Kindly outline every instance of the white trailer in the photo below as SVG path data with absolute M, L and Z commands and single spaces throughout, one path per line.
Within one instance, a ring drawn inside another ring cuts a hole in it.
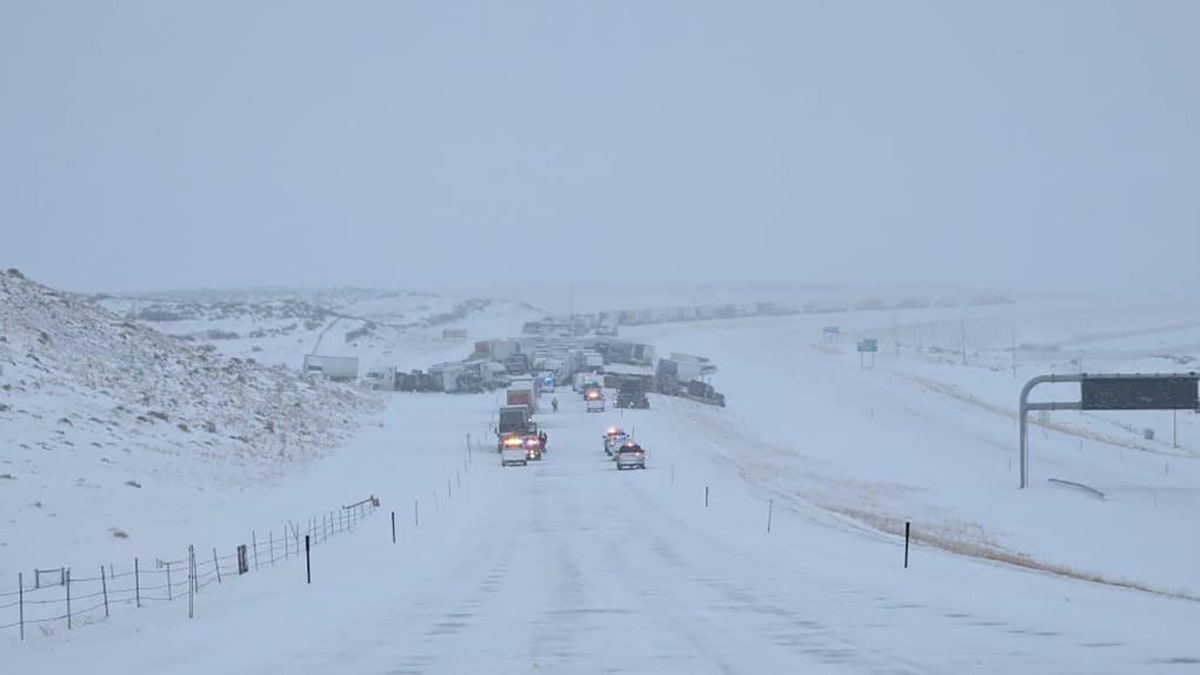
M 545 359 L 543 366 L 544 369 L 554 373 L 556 380 L 564 379 L 566 372 L 566 363 L 562 358 L 556 357 L 550 357 Z
M 485 386 L 504 386 L 509 380 L 508 374 L 504 364 L 493 361 L 487 361 L 481 367 L 481 373 Z
M 715 374 L 718 370 L 717 366 L 711 362 L 708 358 L 687 354 L 671 352 L 670 359 L 678 364 L 681 372 L 686 369 L 690 370 L 694 368 L 699 370 L 700 375 L 690 379 L 697 379 L 701 376 Z M 681 375 L 680 382 L 685 381 Z
M 466 370 L 464 366 L 460 364 L 444 364 L 440 374 L 442 379 L 443 391 L 448 393 L 452 393 L 458 391 L 458 382 L 459 378 Z
M 692 361 L 675 361 L 677 369 L 676 380 L 681 383 L 685 384 L 694 380 L 700 379 L 702 372 L 701 363 Z
M 363 378 L 363 383 L 366 388 L 377 390 L 394 390 L 396 379 L 396 368 L 392 366 L 367 371 Z
M 304 374 L 310 376 L 320 376 L 335 381 L 356 381 L 358 376 L 359 357 L 345 356 L 330 356 L 311 354 L 304 356 Z
M 511 356 L 520 352 L 520 344 L 518 341 L 509 339 L 493 340 L 491 346 L 491 358 L 497 361 L 504 362 Z

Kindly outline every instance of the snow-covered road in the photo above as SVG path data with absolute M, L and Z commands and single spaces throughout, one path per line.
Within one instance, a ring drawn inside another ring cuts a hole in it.
M 101 673 L 471 673 L 564 672 L 745 673 L 1182 672 L 1200 662 L 1195 636 L 1200 613 L 1195 603 L 1040 574 L 915 547 L 906 571 L 901 543 L 796 504 L 776 505 L 768 535 L 766 497 L 731 471 L 699 429 L 685 425 L 674 404 L 639 412 L 588 414 L 572 393 L 560 390 L 563 411 L 540 415 L 551 440 L 544 462 L 502 469 L 494 453 L 476 453 L 462 480 L 446 484 L 465 454 L 460 443 L 443 442 L 442 449 L 397 448 L 397 433 L 453 438 L 459 429 L 485 426 L 490 397 L 395 399 L 383 428 L 363 438 L 353 457 L 355 483 L 373 474 L 385 507 L 352 536 L 341 538 L 314 553 L 314 582 L 305 586 L 299 561 L 201 594 L 195 620 L 187 620 L 178 605 L 125 612 L 105 623 L 4 649 L 14 672 L 68 673 L 86 664 L 102 664 Z M 601 429 L 614 421 L 634 431 L 649 451 L 649 470 L 618 472 L 601 450 Z M 451 410 L 433 424 L 413 426 L 415 414 L 428 422 L 435 407 Z M 397 510 L 399 542 L 391 544 L 388 510 Z M 421 498 L 421 526 L 413 524 L 412 496 Z M 705 407 L 690 414 L 725 414 Z

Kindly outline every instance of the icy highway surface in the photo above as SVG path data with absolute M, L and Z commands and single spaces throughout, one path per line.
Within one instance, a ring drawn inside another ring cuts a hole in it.
M 726 412 L 654 397 L 652 410 L 587 414 L 577 396 L 560 388 L 561 411 L 539 416 L 550 437 L 546 459 L 525 467 L 502 468 L 494 450 L 468 453 L 459 428 L 485 433 L 493 397 L 395 397 L 385 422 L 329 464 L 309 473 L 314 485 L 335 484 L 343 493 L 369 482 L 384 506 L 352 534 L 314 552 L 312 585 L 305 585 L 303 562 L 294 560 L 206 590 L 196 598 L 196 618 L 189 620 L 181 603 L 122 613 L 110 621 L 7 649 L 5 672 L 67 673 L 86 666 L 103 672 L 383 674 L 422 673 L 1013 673 L 1183 673 L 1199 666 L 1197 603 L 1046 575 L 914 547 L 909 570 L 903 569 L 903 543 L 793 500 L 756 493 L 686 418 Z M 647 471 L 618 471 L 602 450 L 601 433 L 612 422 L 632 431 L 649 452 Z M 396 510 L 398 543 L 391 543 L 390 510 Z

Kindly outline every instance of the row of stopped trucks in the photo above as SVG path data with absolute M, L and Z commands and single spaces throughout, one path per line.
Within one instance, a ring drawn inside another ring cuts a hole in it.
M 614 406 L 619 409 L 649 409 L 649 401 L 646 395 L 651 378 L 635 373 L 608 373 L 578 374 L 574 388 L 582 393 L 587 412 L 604 412 L 606 403 L 603 391 L 604 387 L 617 388 Z
M 497 452 L 501 454 L 501 465 L 524 464 L 530 460 L 540 460 L 544 449 L 538 436 L 538 428 L 534 419 L 539 395 L 545 386 L 553 387 L 553 382 L 530 376 L 518 376 L 511 381 L 505 393 L 505 404 L 499 408 L 495 426 L 495 432 L 497 436 Z
M 524 346 L 520 340 L 491 340 L 477 343 L 475 351 L 467 360 L 435 364 L 424 371 L 414 370 L 406 373 L 394 367 L 384 367 L 369 371 L 363 378 L 364 385 L 371 389 L 415 392 L 478 393 L 505 388 L 518 379 L 536 373 L 541 377 L 549 376 L 555 381 L 565 381 L 570 375 L 584 370 L 591 372 L 604 367 L 605 355 L 595 350 L 582 348 L 566 349 L 540 345 L 531 340 Z
M 477 342 L 470 358 L 463 361 L 438 364 L 423 372 L 403 373 L 391 368 L 369 373 L 363 380 L 370 388 L 406 391 L 423 391 L 473 393 L 503 388 L 518 389 L 523 381 L 533 380 L 535 398 L 541 387 L 571 381 L 576 391 L 587 395 L 582 386 L 587 378 L 595 379 L 601 386 L 618 391 L 614 404 L 618 408 L 648 408 L 647 391 L 686 398 L 710 405 L 725 406 L 725 397 L 714 390 L 708 379 L 718 369 L 708 358 L 673 351 L 668 358 L 656 358 L 653 346 L 615 338 L 566 339 L 538 336 L 515 339 L 498 339 Z M 605 403 L 602 392 L 589 401 L 589 410 L 601 411 Z
M 529 336 L 475 341 L 473 353 L 465 360 L 435 364 L 424 371 L 416 370 L 406 373 L 394 367 L 373 369 L 363 377 L 364 386 L 374 389 L 423 392 L 476 393 L 505 388 L 513 379 L 533 373 L 551 374 L 556 382 L 565 382 L 578 373 L 591 373 L 604 369 L 607 364 L 631 364 L 650 367 L 654 359 L 654 346 L 606 336 L 574 337 L 541 334 Z
M 685 398 L 709 405 L 725 407 L 725 396 L 714 389 L 706 379 L 717 372 L 717 367 L 708 358 L 673 352 L 670 357 L 659 359 L 653 369 L 647 366 L 610 363 L 604 366 L 601 373 L 578 373 L 574 382 L 574 389 L 583 394 L 589 412 L 603 410 L 604 402 L 600 387 L 618 390 L 613 404 L 617 408 L 648 409 L 649 403 L 646 394 L 653 391 L 665 395 Z

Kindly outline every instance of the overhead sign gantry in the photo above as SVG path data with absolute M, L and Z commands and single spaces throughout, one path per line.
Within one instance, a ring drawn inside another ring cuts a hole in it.
M 1020 433 L 1020 489 L 1028 486 L 1028 458 L 1027 419 L 1029 410 L 1189 410 L 1200 411 L 1200 374 L 1190 372 L 1179 374 L 1086 374 L 1044 375 L 1032 378 L 1023 388 L 1020 395 L 1019 419 Z M 1078 382 L 1081 386 L 1080 400 L 1072 402 L 1051 401 L 1029 403 L 1028 398 L 1030 393 L 1037 385 L 1047 383 L 1069 383 Z

